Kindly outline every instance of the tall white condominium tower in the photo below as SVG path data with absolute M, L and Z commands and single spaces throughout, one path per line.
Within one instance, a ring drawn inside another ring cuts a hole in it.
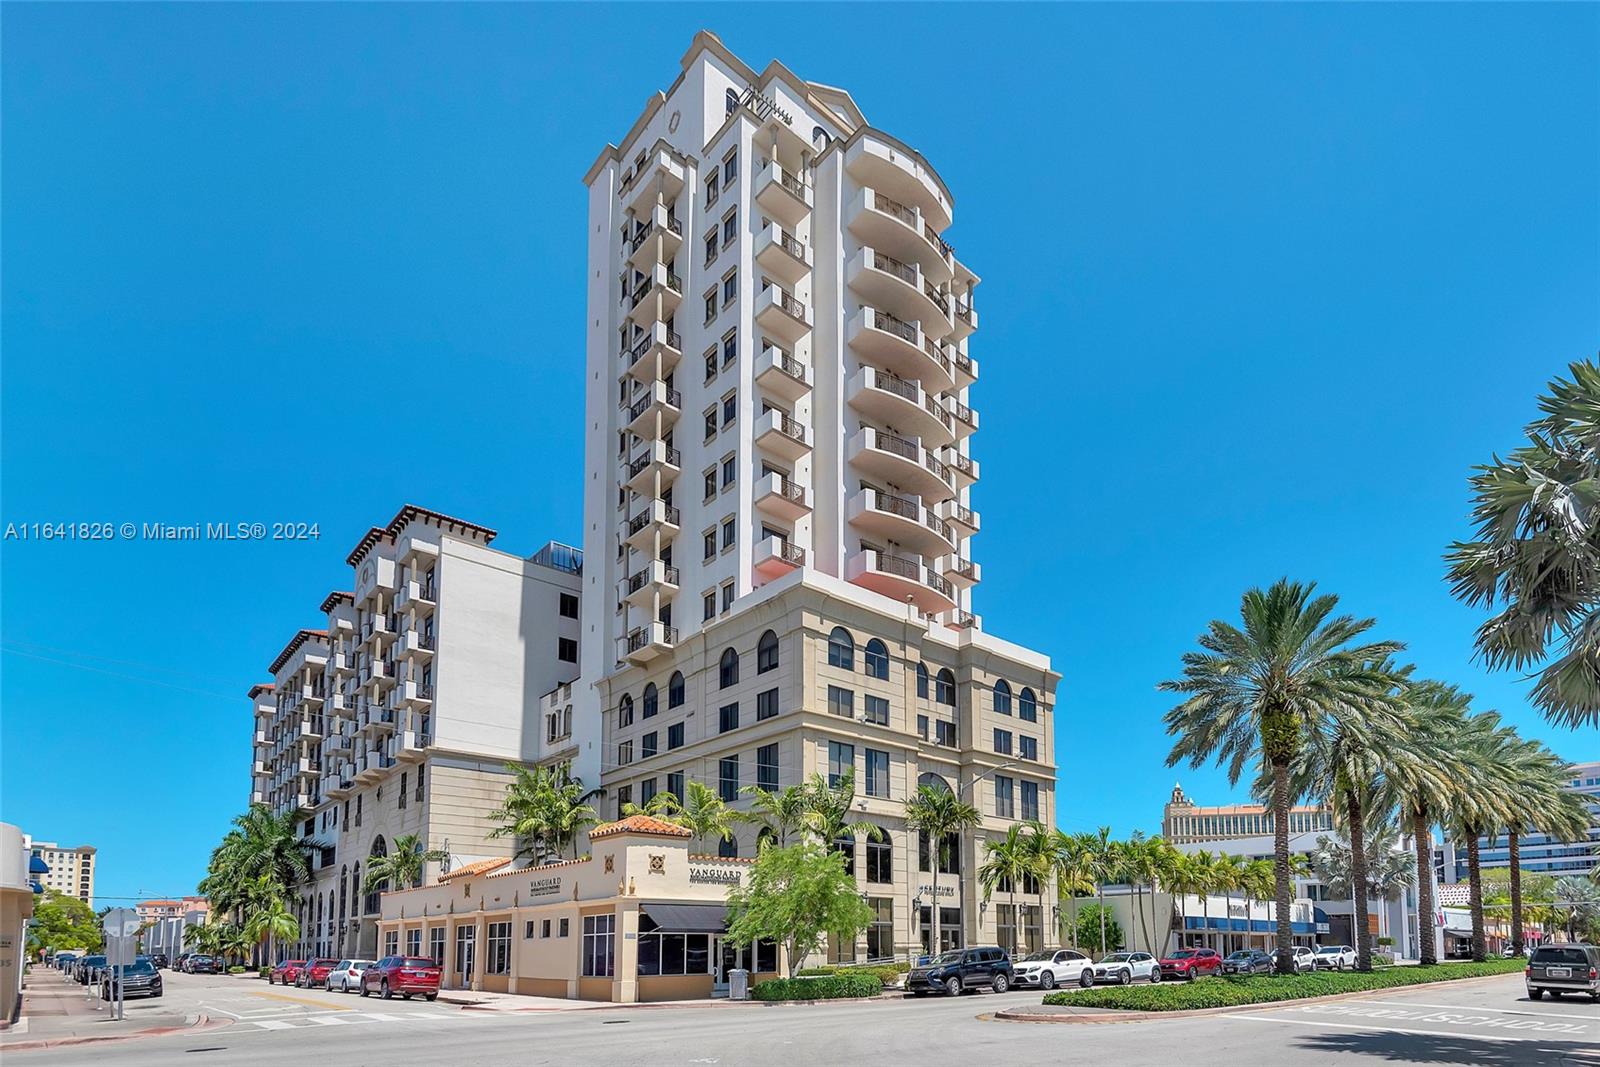
M 598 728 L 585 740 L 557 715 L 554 731 L 545 714 L 578 672 L 580 552 L 553 542 L 526 558 L 490 547 L 495 530 L 407 504 L 386 526 L 369 529 L 350 554 L 353 590 L 331 592 L 321 603 L 324 626 L 297 631 L 270 665 L 271 680 L 250 689 L 255 718 L 252 800 L 281 813 L 301 813 L 297 833 L 319 846 L 311 880 L 296 902 L 303 935 L 290 954 L 375 957 L 379 894 L 365 892 L 363 871 L 401 835 L 417 835 L 429 847 L 448 851 L 448 861 L 427 863 L 423 881 L 432 881 L 443 869 L 506 854 L 514 844 L 489 835 L 496 826 L 487 815 L 501 804 L 511 777 L 506 764 L 550 765 L 598 758 Z
M 985 634 L 970 599 L 981 574 L 968 546 L 980 523 L 968 500 L 979 473 L 969 446 L 978 421 L 967 397 L 978 373 L 967 347 L 978 323 L 972 295 L 978 279 L 941 236 L 952 220 L 952 195 L 922 153 L 870 125 L 846 91 L 805 81 L 775 61 L 759 74 L 704 31 L 696 36 L 671 87 L 654 95 L 619 145 L 603 149 L 587 176 L 589 216 L 583 683 L 577 697 L 603 722 L 605 803 L 617 808 L 700 779 L 743 807 L 743 787 L 787 788 L 813 773 L 854 779 L 858 813 L 890 830 L 885 840 L 842 843 L 878 919 L 858 944 L 832 946 L 837 958 L 887 955 L 940 941 L 1041 942 L 1052 895 L 1032 886 L 987 908 L 971 875 L 985 839 L 1019 819 L 1054 820 L 1053 673 L 1047 657 Z M 904 804 L 920 783 L 957 790 L 984 813 L 982 828 L 938 849 L 905 833 Z M 753 833 L 719 847 L 752 855 Z

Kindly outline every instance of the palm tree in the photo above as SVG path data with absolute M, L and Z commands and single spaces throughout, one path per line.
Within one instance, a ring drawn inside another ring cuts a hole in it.
M 1600 365 L 1586 360 L 1570 364 L 1571 379 L 1556 378 L 1537 402 L 1544 415 L 1524 428 L 1530 443 L 1477 468 L 1471 479 L 1475 531 L 1471 540 L 1454 543 L 1446 557 L 1455 596 L 1470 605 L 1499 610 L 1479 627 L 1475 644 L 1491 667 L 1523 669 L 1548 659 L 1536 680 L 1531 697 L 1552 723 L 1569 727 L 1600 726 L 1600 547 L 1595 486 L 1600 479 L 1600 454 L 1594 446 L 1600 421 Z
M 976 873 L 984 892 L 984 901 L 989 900 L 997 887 L 1004 887 L 1010 897 L 1013 917 L 1013 944 L 1009 947 L 1002 945 L 1012 955 L 1020 951 L 1020 942 L 1016 935 L 1016 910 L 1015 901 L 1017 885 L 1031 869 L 1033 854 L 1022 825 L 1013 823 L 1002 838 L 985 842 L 986 857 Z
M 1207 879 L 1211 890 L 1224 893 L 1226 913 L 1226 930 L 1232 932 L 1231 899 L 1234 891 L 1245 889 L 1244 880 L 1247 863 L 1237 855 L 1222 853 L 1208 859 Z M 1209 898 L 1204 903 L 1206 925 L 1209 929 Z M 1249 902 L 1246 894 L 1245 910 L 1246 914 L 1246 929 L 1249 930 Z M 1227 940 L 1225 936 L 1220 946 L 1226 951 Z
M 1151 911 L 1154 911 L 1154 893 L 1160 879 L 1165 858 L 1164 850 L 1166 843 L 1159 837 L 1147 838 L 1137 830 L 1125 845 L 1123 852 L 1123 873 L 1130 883 L 1146 950 L 1158 954 L 1144 905 L 1145 889 L 1151 893 Z
M 1505 768 L 1508 777 L 1510 807 L 1504 829 L 1508 838 L 1510 916 L 1513 951 L 1519 958 L 1525 948 L 1520 837 L 1536 828 L 1555 840 L 1571 842 L 1587 840 L 1590 816 L 1580 797 L 1566 788 L 1569 776 L 1568 764 L 1539 741 L 1523 740 L 1514 748 Z
M 1100 923 L 1100 951 L 1103 956 L 1106 951 L 1106 917 L 1104 891 L 1105 885 L 1114 882 L 1120 877 L 1123 866 L 1123 844 L 1111 839 L 1109 827 L 1103 826 L 1088 838 L 1088 874 L 1094 885 L 1097 898 Z
M 1039 944 L 1031 947 L 1037 950 L 1044 948 L 1046 915 L 1045 896 L 1047 884 L 1055 868 L 1056 834 L 1037 820 L 1031 820 L 1026 824 L 1025 851 L 1027 861 L 1024 882 L 1025 889 L 1027 878 L 1032 878 L 1038 891 L 1039 903 Z M 1022 924 L 1026 933 L 1026 924 Z
M 219 928 L 218 947 L 225 961 L 237 961 L 242 962 L 259 943 L 244 926 L 236 923 L 229 923 Z
M 729 841 L 735 837 L 733 826 L 737 820 L 734 812 L 721 798 L 718 792 L 698 780 L 690 780 L 686 787 L 686 796 L 679 809 L 669 820 L 690 830 L 694 835 L 693 840 L 708 840 Z
M 1178 853 L 1173 857 L 1168 875 L 1168 887 L 1178 900 L 1180 921 L 1180 947 L 1186 942 L 1188 936 L 1187 917 L 1187 898 L 1192 895 L 1201 896 L 1203 909 L 1208 923 L 1209 911 L 1205 896 L 1211 888 L 1211 865 L 1214 859 L 1209 851 L 1202 850 L 1194 853 Z
M 1518 741 L 1514 731 L 1500 725 L 1499 715 L 1493 712 L 1483 712 L 1464 719 L 1456 736 L 1458 758 L 1464 778 L 1461 787 L 1452 793 L 1444 819 L 1456 839 L 1466 839 L 1468 855 L 1469 892 L 1472 921 L 1472 954 L 1474 961 L 1484 961 L 1487 951 L 1483 903 L 1484 899 L 1480 859 L 1480 839 L 1512 819 L 1516 804 L 1512 784 L 1505 769 Z
M 940 909 L 938 890 L 940 860 L 947 838 L 977 826 L 982 817 L 975 807 L 961 799 L 947 787 L 941 788 L 920 784 L 916 791 L 906 800 L 905 815 L 907 829 L 922 834 L 929 843 L 933 896 L 931 907 L 931 954 L 938 955 L 940 948 Z
M 801 824 L 823 844 L 830 847 L 845 837 L 855 838 L 864 834 L 874 840 L 880 840 L 884 835 L 882 828 L 869 820 L 853 817 L 853 808 L 855 800 L 853 770 L 846 770 L 832 785 L 821 772 L 813 774 L 803 785 L 805 807 Z
M 580 780 L 570 777 L 565 766 L 529 768 L 508 762 L 506 769 L 512 775 L 500 807 L 490 812 L 487 818 L 498 824 L 488 833 L 490 837 L 510 837 L 522 843 L 515 851 L 517 858 L 530 858 L 538 865 L 553 855 L 561 855 L 569 845 L 574 846 L 581 829 L 596 822 L 597 813 L 587 802 L 598 794 L 598 790 L 585 790 Z
M 1373 626 L 1373 620 L 1331 615 L 1339 602 L 1333 595 L 1311 597 L 1315 587 L 1281 579 L 1266 590 L 1251 589 L 1241 603 L 1242 628 L 1216 619 L 1197 640 L 1203 651 L 1185 653 L 1183 678 L 1160 683 L 1163 690 L 1185 694 L 1187 698 L 1165 716 L 1168 733 L 1176 737 L 1167 765 L 1185 761 L 1196 768 L 1211 760 L 1228 766 L 1229 781 L 1236 784 L 1250 762 L 1261 760 L 1270 775 L 1276 868 L 1277 968 L 1282 975 L 1294 973 L 1289 852 L 1289 813 L 1294 799 L 1290 775 L 1309 731 L 1351 709 L 1391 702 L 1392 680 L 1385 663 L 1404 646 L 1394 642 L 1354 643 Z
M 1569 875 L 1556 880 L 1554 887 L 1558 913 L 1564 913 L 1568 941 L 1579 941 L 1580 929 L 1600 917 L 1600 889 L 1592 880 L 1576 875 Z
M 1318 880 L 1324 883 L 1333 896 L 1354 897 L 1358 888 L 1355 883 L 1358 877 L 1364 879 L 1364 896 L 1384 901 L 1390 900 L 1409 886 L 1416 873 L 1416 857 L 1412 852 L 1396 849 L 1398 829 L 1385 821 L 1369 828 L 1366 860 L 1358 865 L 1352 845 L 1320 834 L 1310 856 L 1310 865 Z M 1363 914 L 1357 919 L 1358 933 L 1367 922 Z
M 365 893 L 373 893 L 385 888 L 401 889 L 420 884 L 426 862 L 441 862 L 448 856 L 443 850 L 427 848 L 418 835 L 408 834 L 395 837 L 386 856 L 369 857 L 364 887 Z
M 805 786 L 793 785 L 779 791 L 770 791 L 758 786 L 743 787 L 740 792 L 753 798 L 749 811 L 735 813 L 735 818 L 762 826 L 778 847 L 786 847 L 791 836 L 800 832 L 805 819 L 808 801 Z
M 1257 859 L 1244 864 L 1238 872 L 1236 884 L 1244 900 L 1247 933 L 1253 930 L 1253 920 L 1251 916 L 1251 903 L 1255 900 L 1265 900 L 1276 894 L 1277 868 L 1272 861 Z M 1298 855 L 1291 859 L 1291 874 L 1299 873 L 1302 866 Z
M 270 963 L 276 963 L 276 947 L 279 943 L 292 942 L 300 937 L 300 923 L 282 896 L 274 899 L 265 907 L 255 912 L 245 926 L 252 948 L 258 948 L 265 940 L 267 948 L 266 960 Z
M 1072 947 L 1078 947 L 1077 897 L 1081 893 L 1093 893 L 1095 889 L 1090 858 L 1093 834 L 1068 834 L 1057 829 L 1051 833 L 1055 852 L 1050 866 L 1056 881 L 1058 900 L 1058 924 L 1060 914 L 1059 901 L 1064 899 L 1068 904 Z M 1066 933 L 1062 930 L 1062 940 L 1066 941 Z

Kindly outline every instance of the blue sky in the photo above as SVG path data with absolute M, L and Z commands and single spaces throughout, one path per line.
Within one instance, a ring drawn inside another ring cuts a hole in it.
M 1421 673 L 1457 681 L 1571 758 L 1600 758 L 1596 736 L 1552 732 L 1525 706 L 1523 681 L 1479 669 L 1469 643 L 1477 617 L 1448 597 L 1439 553 L 1465 530 L 1467 468 L 1515 444 L 1538 391 L 1569 360 L 1593 354 L 1600 318 L 1600 119 L 1593 69 L 1600 10 L 1592 5 L 901 7 L 8 6 L 3 47 L 3 521 L 309 521 L 322 537 L 303 544 L 3 543 L 0 810 L 39 837 L 101 846 L 100 893 L 109 898 L 191 891 L 210 847 L 247 798 L 250 718 L 245 692 L 329 590 L 349 585 L 343 558 L 362 532 L 408 500 L 496 527 L 512 551 L 580 534 L 583 173 L 603 144 L 623 134 L 703 25 L 759 69 L 775 55 L 803 77 L 848 88 L 874 124 L 922 148 L 957 195 L 953 243 L 981 275 L 978 407 L 980 610 L 995 633 L 1049 651 L 1062 674 L 1057 741 L 1064 826 L 1153 830 L 1175 779 L 1204 803 L 1237 796 L 1216 771 L 1167 770 L 1157 690 L 1210 617 L 1235 613 L 1241 590 L 1285 575 L 1314 580 L 1409 646 Z

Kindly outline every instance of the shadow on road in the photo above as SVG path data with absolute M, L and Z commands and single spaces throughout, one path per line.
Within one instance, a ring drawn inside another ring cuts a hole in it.
M 1295 1038 L 1295 1046 L 1310 1052 L 1348 1054 L 1401 1063 L 1480 1065 L 1484 1067 L 1523 1067 L 1534 1064 L 1562 1067 L 1567 1064 L 1600 1067 L 1600 1047 L 1592 1043 L 1549 1040 L 1494 1041 L 1444 1034 L 1426 1036 L 1391 1033 L 1330 1032 Z

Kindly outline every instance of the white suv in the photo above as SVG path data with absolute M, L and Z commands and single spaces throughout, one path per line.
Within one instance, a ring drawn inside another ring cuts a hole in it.
M 1316 970 L 1316 955 L 1311 948 L 1304 946 L 1295 946 L 1292 951 L 1293 965 L 1296 973 L 1303 973 Z
M 1314 955 L 1316 969 L 1340 970 L 1353 969 L 1357 963 L 1357 952 L 1349 945 L 1318 946 Z
M 1014 966 L 1012 981 L 1018 987 L 1035 986 L 1048 991 L 1058 985 L 1082 984 L 1081 978 L 1085 969 L 1092 966 L 1092 962 L 1082 953 L 1067 948 L 1033 953 L 1017 961 Z

